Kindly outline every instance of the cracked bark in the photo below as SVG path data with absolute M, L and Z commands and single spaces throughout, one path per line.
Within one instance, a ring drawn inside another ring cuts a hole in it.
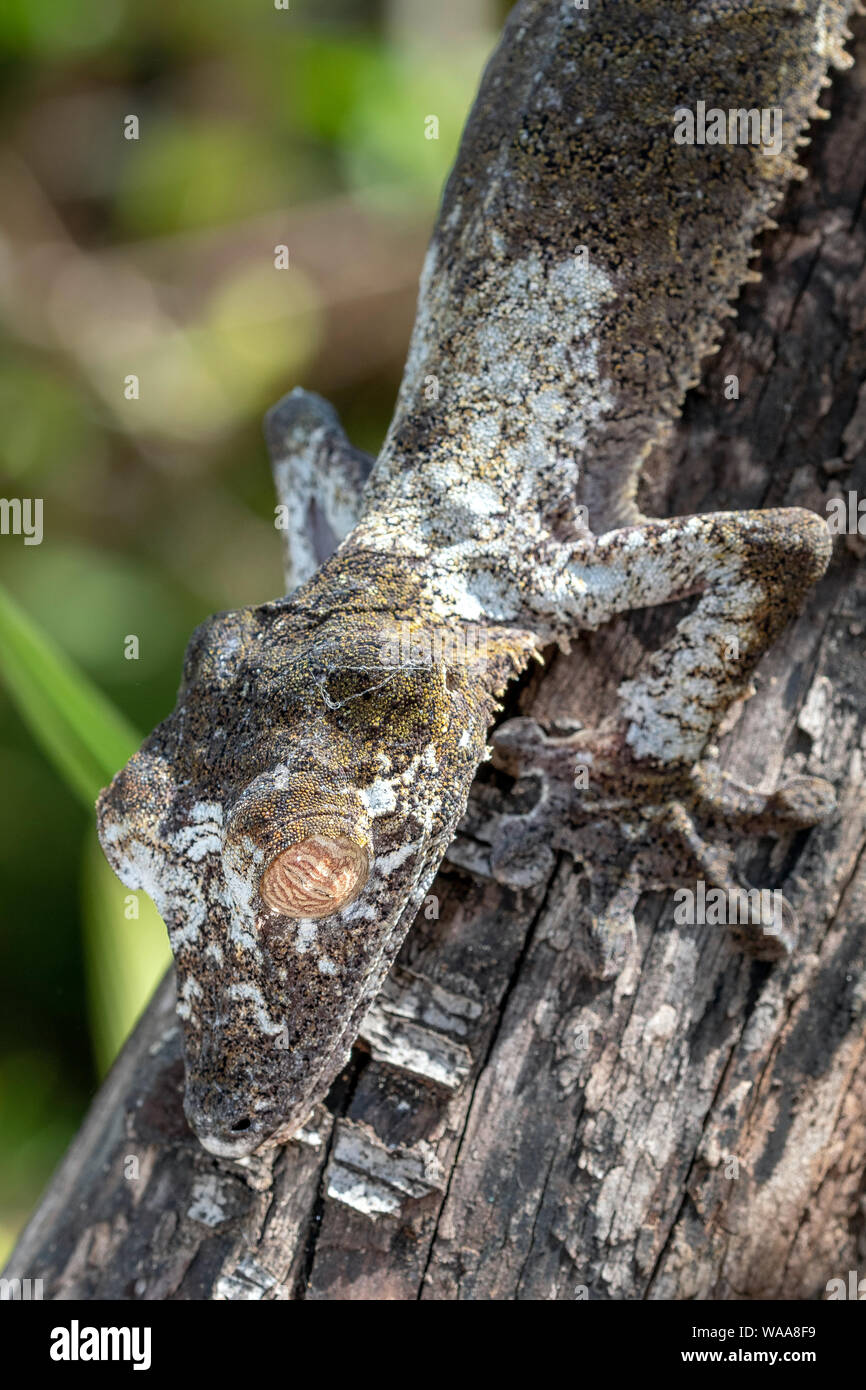
M 646 894 L 638 912 L 639 953 L 616 980 L 602 982 L 584 973 L 580 943 L 584 877 L 566 857 L 539 889 L 517 894 L 451 862 L 436 881 L 440 917 L 415 925 L 348 1070 L 298 1140 L 273 1155 L 232 1164 L 204 1153 L 186 1130 L 181 1110 L 182 1073 L 170 980 L 163 985 L 108 1079 L 12 1257 L 7 1275 L 43 1279 L 46 1298 L 552 1299 L 814 1298 L 865 1260 L 864 1203 L 866 950 L 861 926 L 866 910 L 863 701 L 866 684 L 866 595 L 859 537 L 839 539 L 834 563 L 809 605 L 760 666 L 757 691 L 721 744 L 723 766 L 768 787 L 785 771 L 821 773 L 836 785 L 840 812 L 829 824 L 786 843 L 756 842 L 742 847 L 750 883 L 782 888 L 797 905 L 801 943 L 791 962 L 770 968 L 737 955 L 719 928 L 674 926 L 671 898 Z M 866 487 L 866 99 L 866 26 L 859 22 L 859 65 L 833 85 L 831 124 L 815 127 L 807 181 L 793 190 L 761 255 L 762 283 L 745 291 L 719 356 L 710 358 L 673 439 L 651 462 L 643 508 L 655 515 L 788 504 L 825 511 L 828 496 Z M 547 722 L 596 719 L 672 619 L 670 612 L 650 609 L 583 639 L 514 694 L 513 707 Z M 477 785 L 457 861 L 483 860 L 474 833 L 496 809 L 515 809 L 507 780 L 488 771 Z M 739 377 L 740 399 L 725 400 L 725 378 Z

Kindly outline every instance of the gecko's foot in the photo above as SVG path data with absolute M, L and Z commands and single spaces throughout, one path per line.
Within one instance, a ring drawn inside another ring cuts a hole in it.
M 703 762 L 696 765 L 691 774 L 696 810 L 701 819 L 720 822 L 744 834 L 783 834 L 812 827 L 824 820 L 835 811 L 835 794 L 832 785 L 824 779 L 816 776 L 796 776 L 782 783 L 771 794 L 761 793 L 724 773 L 713 763 Z
M 779 890 L 745 889 L 733 869 L 736 849 L 748 835 L 784 835 L 814 825 L 831 813 L 835 804 L 831 785 L 818 777 L 797 777 L 766 795 L 736 781 L 710 762 L 691 768 L 654 768 L 634 757 L 620 730 L 597 730 L 551 738 L 532 719 L 509 720 L 494 736 L 494 762 L 521 783 L 537 780 L 538 799 L 529 814 L 500 818 L 489 856 L 494 876 L 514 887 L 527 886 L 549 873 L 556 849 L 565 850 L 586 866 L 590 884 L 589 935 L 607 965 L 600 973 L 615 973 L 612 962 L 627 953 L 627 941 L 633 934 L 633 909 L 642 890 L 677 888 L 676 922 L 726 926 L 739 946 L 760 959 L 778 959 L 792 951 L 797 935 L 792 908 Z

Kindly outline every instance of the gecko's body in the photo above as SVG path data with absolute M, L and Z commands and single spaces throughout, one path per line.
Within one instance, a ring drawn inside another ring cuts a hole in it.
M 447 190 L 423 274 L 416 325 L 394 420 L 364 492 L 357 521 L 334 554 L 291 597 L 210 620 L 192 639 L 177 707 L 100 799 L 101 843 L 126 884 L 149 890 L 170 927 L 185 1040 L 188 1118 L 208 1149 L 234 1156 L 293 1133 L 339 1069 L 459 823 L 501 691 L 541 647 L 635 607 L 700 594 L 670 643 L 622 691 L 622 707 L 604 729 L 563 744 L 519 729 L 502 740 L 502 763 L 519 774 L 532 757 L 548 778 L 547 806 L 568 817 L 555 771 L 582 755 L 609 801 L 629 799 L 655 845 L 681 843 L 720 877 L 692 821 L 693 810 L 809 825 L 827 805 L 826 787 L 809 778 L 767 800 L 695 764 L 758 660 L 828 562 L 829 536 L 821 518 L 796 509 L 645 522 L 635 503 L 641 463 L 673 419 L 747 274 L 755 238 L 795 168 L 795 144 L 816 106 L 829 63 L 841 63 L 849 3 L 790 0 L 607 1 L 581 11 L 563 0 L 522 0 L 487 71 Z M 272 415 L 269 428 L 280 494 L 292 508 L 313 492 L 312 465 L 328 461 L 334 531 L 346 532 L 365 468 L 326 407 L 301 393 Z M 775 157 L 751 145 L 681 145 L 674 141 L 674 112 L 702 101 L 714 109 L 782 108 L 784 140 Z M 495 858 L 503 879 L 521 883 L 506 825 Z M 635 884 L 606 917 L 614 925 L 629 915 Z M 429 659 L 444 635 L 451 656 Z M 644 881 L 660 876 L 646 855 Z

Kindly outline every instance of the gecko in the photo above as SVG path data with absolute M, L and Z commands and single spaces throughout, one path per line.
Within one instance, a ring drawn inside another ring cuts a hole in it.
M 291 545 L 285 597 L 209 618 L 190 638 L 176 706 L 98 799 L 98 829 L 105 855 L 126 886 L 148 892 L 166 922 L 173 951 L 185 1063 L 185 1116 L 207 1151 L 235 1160 L 293 1137 L 340 1070 L 459 825 L 506 688 L 544 650 L 634 609 L 691 598 L 674 633 L 619 690 L 617 705 L 600 726 L 552 736 L 528 720 L 508 721 L 494 738 L 500 767 L 541 781 L 539 804 L 524 818 L 504 816 L 491 845 L 492 873 L 517 889 L 533 878 L 520 837 L 576 845 L 592 864 L 594 818 L 603 810 L 624 829 L 626 852 L 594 863 L 596 933 L 606 960 L 630 937 L 638 893 L 701 872 L 710 883 L 730 883 L 730 862 L 716 836 L 811 827 L 833 808 L 832 788 L 820 778 L 797 776 L 766 795 L 725 775 L 709 753 L 726 712 L 747 693 L 755 664 L 800 608 L 831 557 L 825 519 L 797 507 L 650 519 L 638 507 L 640 468 L 671 429 L 746 280 L 758 238 L 792 176 L 830 66 L 849 67 L 846 24 L 855 4 L 834 0 L 607 0 L 580 8 L 565 0 L 519 0 L 485 71 L 444 195 L 420 281 L 416 320 L 392 422 L 376 462 L 352 447 L 330 405 L 298 389 L 269 414 L 266 431 Z M 774 152 L 753 142 L 678 141 L 677 112 L 702 110 L 778 112 L 782 135 Z M 791 933 L 744 927 L 740 945 L 770 958 L 792 947 Z M 576 766 L 589 769 L 588 791 L 574 791 Z

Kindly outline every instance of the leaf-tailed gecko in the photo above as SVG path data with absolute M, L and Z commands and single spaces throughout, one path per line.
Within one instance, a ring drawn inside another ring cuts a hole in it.
M 799 508 L 647 520 L 636 503 L 640 465 L 673 422 L 748 273 L 754 241 L 797 166 L 796 149 L 832 65 L 847 66 L 845 22 L 854 4 L 822 0 L 601 0 L 581 9 L 566 0 L 520 0 L 487 69 L 446 190 L 421 280 L 417 318 L 393 421 L 375 466 L 348 443 L 330 406 L 303 392 L 292 393 L 269 417 L 278 491 L 298 534 L 287 597 L 209 619 L 191 637 L 177 705 L 99 799 L 101 845 L 124 884 L 150 892 L 170 931 L 184 1039 L 187 1119 L 207 1150 L 235 1158 L 292 1136 L 340 1069 L 457 828 L 504 688 L 542 648 L 634 608 L 696 596 L 671 640 L 627 683 L 606 726 L 552 739 L 526 720 L 506 725 L 497 743 L 503 767 L 542 778 L 541 805 L 527 821 L 543 837 L 570 819 L 579 836 L 583 805 L 611 807 L 629 832 L 631 863 L 598 864 L 597 931 L 604 950 L 628 932 L 640 888 L 696 870 L 726 884 L 729 862 L 699 826 L 786 828 L 815 824 L 833 803 L 828 784 L 801 776 L 767 797 L 735 783 L 703 756 L 728 708 L 746 690 L 753 668 L 827 566 L 831 541 L 823 518 Z M 782 137 L 776 154 L 753 142 L 690 143 L 675 138 L 677 119 L 700 108 L 732 115 L 777 113 Z M 514 818 L 504 821 L 491 857 L 495 874 L 516 885 L 528 880 Z M 754 928 L 745 944 L 770 955 L 787 944 Z M 589 769 L 588 791 L 572 791 L 576 763 Z

